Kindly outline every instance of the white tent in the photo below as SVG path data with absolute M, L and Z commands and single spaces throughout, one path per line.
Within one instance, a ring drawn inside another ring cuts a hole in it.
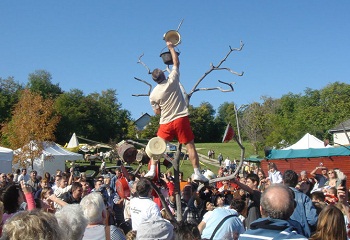
M 281 150 L 301 149 L 318 148 L 326 148 L 333 147 L 329 145 L 325 146 L 324 142 L 312 135 L 308 133 L 306 133 L 299 141 L 292 145 Z
M 7 148 L 1 147 L 0 148 L 0 172 L 3 173 L 11 173 L 12 171 L 12 166 L 13 154 L 13 150 Z
M 37 170 L 39 176 L 43 176 L 45 172 L 49 172 L 52 175 L 54 175 L 58 169 L 64 171 L 65 169 L 65 164 L 66 160 L 74 161 L 83 159 L 83 155 L 71 152 L 65 149 L 54 143 L 44 142 L 44 150 L 40 157 L 35 159 L 33 164 L 34 170 Z M 27 169 L 31 171 L 31 165 L 29 160 L 27 164 Z M 21 151 L 21 149 L 17 149 L 14 153 Z
M 79 142 L 75 133 L 74 132 L 67 146 L 67 148 L 74 148 L 79 147 Z

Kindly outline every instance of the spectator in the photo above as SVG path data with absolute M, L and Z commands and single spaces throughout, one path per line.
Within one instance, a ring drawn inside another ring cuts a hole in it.
M 151 184 L 147 178 L 141 178 L 137 183 L 136 187 L 136 191 L 137 197 L 133 197 L 130 201 L 130 211 L 132 223 L 132 228 L 137 231 L 139 226 L 142 222 L 146 221 L 153 217 L 155 218 L 160 217 L 161 217 L 160 211 L 156 203 L 151 199 L 152 193 L 152 191 Z
M 239 235 L 244 232 L 244 227 L 242 221 L 238 218 L 239 214 L 236 211 L 232 209 L 233 204 L 231 203 L 230 208 L 217 208 L 213 210 L 210 216 L 207 220 L 202 220 L 198 226 L 198 228 L 201 233 L 202 238 L 207 239 L 237 239 Z
M 247 216 L 245 220 L 245 225 L 247 229 L 250 229 L 250 224 L 257 219 L 261 217 L 260 212 L 260 204 L 261 192 L 256 188 L 259 184 L 259 179 L 258 175 L 254 174 L 248 174 L 246 180 L 246 184 L 244 184 L 234 179 L 235 183 L 242 189 L 248 193 L 247 200 L 248 198 L 247 207 Z
M 337 172 L 333 169 L 329 169 L 327 173 L 328 175 L 328 181 L 325 182 L 324 187 L 325 188 L 335 187 L 336 189 L 339 186 L 341 181 L 340 180 L 337 175 Z
M 296 206 L 294 211 L 290 218 L 300 223 L 306 237 L 310 237 L 311 233 L 315 228 L 317 223 L 317 212 L 315 208 L 312 203 L 311 199 L 305 194 L 299 191 L 295 187 L 298 182 L 298 177 L 297 173 L 292 170 L 286 170 L 283 176 L 284 185 L 288 186 L 289 188 L 293 190 L 295 196 L 294 198 L 296 202 Z
M 218 158 L 219 165 L 221 168 L 221 166 L 223 159 L 222 153 L 219 153 Z
M 40 202 L 40 208 L 44 211 L 53 213 L 55 212 L 54 203 L 51 199 L 50 197 L 53 195 L 53 191 L 52 188 L 48 187 L 44 187 L 41 191 L 40 198 L 39 196 Z
M 258 190 L 262 192 L 265 190 L 267 181 L 269 181 L 266 178 L 265 172 L 261 169 L 258 169 L 257 172 L 258 178 L 259 176 L 259 181 Z
M 84 215 L 82 208 L 79 204 L 70 204 L 65 206 L 61 209 L 55 213 L 56 219 L 57 217 L 58 224 L 63 231 L 64 237 L 64 239 L 77 240 L 81 240 L 83 237 L 85 230 L 87 226 L 88 222 Z
M 319 216 L 316 231 L 311 237 L 310 240 L 347 240 L 346 226 L 345 223 L 343 213 L 336 207 L 332 205 L 327 205 L 321 212 Z
M 22 180 L 26 183 L 30 178 L 28 174 L 27 173 L 27 169 L 25 168 L 23 168 L 21 172 L 21 173 L 18 178 L 18 182 L 21 182 Z
M 269 166 L 269 171 L 268 176 L 271 182 L 271 184 L 276 183 L 282 183 L 282 175 L 280 171 L 279 172 L 275 163 L 271 163 L 267 166 Z
M 326 167 L 322 166 L 317 166 L 314 170 L 310 172 L 310 175 L 314 177 L 316 179 L 317 183 L 317 188 L 322 188 L 328 180 L 328 176 L 327 173 L 328 169 Z M 321 169 L 321 174 L 317 174 L 316 172 L 320 169 Z
M 0 176 L 0 188 L 4 188 L 8 185 L 7 178 L 6 174 L 5 173 L 1 173 Z
M 231 162 L 229 158 L 227 157 L 224 162 L 226 170 L 229 171 L 230 171 Z
M 239 239 L 245 240 L 262 239 L 307 239 L 302 235 L 298 234 L 295 230 L 294 226 L 290 222 L 289 218 L 293 212 L 294 208 L 294 204 L 293 195 L 292 191 L 285 186 L 280 184 L 273 184 L 267 189 L 262 193 L 261 200 L 261 207 L 260 207 L 262 218 L 258 219 L 251 224 L 251 228 L 244 233 L 240 235 Z
M 88 224 L 85 230 L 83 240 L 106 240 L 106 235 L 109 236 L 111 240 L 124 240 L 125 236 L 117 227 L 113 225 L 109 225 L 105 226 L 106 219 L 107 215 L 107 211 L 102 197 L 100 193 L 96 192 L 93 192 L 88 195 L 84 197 L 80 203 L 82 207 L 84 214 L 88 221 Z
M 297 185 L 299 186 L 299 190 L 303 192 L 305 194 L 309 196 L 310 196 L 310 193 L 313 188 L 313 184 L 311 180 L 308 178 L 307 173 L 304 169 L 300 174 L 300 180 L 298 184 Z
M 21 170 L 20 169 L 16 169 L 16 171 L 14 173 L 14 181 L 15 183 L 19 183 L 18 179 L 20 174 L 21 174 Z
M 70 191 L 67 192 L 62 194 L 61 199 L 68 204 L 79 204 L 82 198 L 83 189 L 81 183 L 77 182 L 73 182 L 71 186 L 72 186 Z
M 110 186 L 116 193 L 116 181 L 120 178 L 122 177 L 121 170 L 120 172 L 119 168 L 116 168 L 115 171 L 115 176 L 113 176 L 111 180 Z
M 153 218 L 145 220 L 146 221 L 141 222 L 136 233 L 136 239 L 142 240 L 149 239 L 156 239 L 173 240 L 174 233 L 173 230 L 174 228 L 172 224 L 168 221 L 160 217 L 153 217 Z
M 197 227 L 197 225 L 188 223 L 183 221 L 177 224 L 179 225 L 175 228 L 174 229 L 174 240 L 188 240 L 201 239 L 201 236 L 199 231 Z
M 39 199 L 41 194 L 42 189 L 45 188 L 49 187 L 47 180 L 47 178 L 46 180 L 45 178 L 41 180 L 40 183 L 38 190 L 36 191 L 34 197 L 35 199 Z
M 14 184 L 15 183 L 14 180 L 14 174 L 13 173 L 9 173 L 7 174 L 6 175 L 7 183 L 10 184 Z
M 31 187 L 30 186 L 25 184 L 23 180 L 19 183 L 21 184 L 21 189 L 19 186 L 15 185 L 10 185 L 6 187 L 3 191 L 1 195 L 1 199 L 0 199 L 3 203 L 4 207 L 3 222 L 6 222 L 6 220 L 12 217 L 16 212 L 26 209 L 31 210 L 35 208 L 35 204 L 33 195 L 31 191 Z
M 30 178 L 27 182 L 27 184 L 31 186 L 32 188 L 32 192 L 35 194 L 37 190 L 38 190 L 40 186 L 40 182 L 37 178 L 37 171 L 33 170 L 30 173 Z
M 317 215 L 319 215 L 319 214 L 326 205 L 325 200 L 325 196 L 323 192 L 321 191 L 316 191 L 312 193 L 311 194 L 311 199 L 313 204 L 316 209 Z
M 65 240 L 68 238 L 65 238 L 63 232 L 59 226 L 57 220 L 53 214 L 41 211 L 36 210 L 34 211 L 23 211 L 16 214 L 10 219 L 6 222 L 3 228 L 3 235 L 2 240 L 12 240 L 25 239 L 32 240 L 36 239 L 41 240 Z

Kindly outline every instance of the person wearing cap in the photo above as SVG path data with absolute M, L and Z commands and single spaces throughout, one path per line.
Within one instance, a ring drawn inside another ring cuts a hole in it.
M 160 217 L 156 217 L 154 218 L 148 219 L 140 224 L 136 233 L 136 239 L 139 240 L 152 240 L 156 239 L 173 240 L 174 238 L 174 228 L 172 224 L 167 220 Z
M 321 188 L 322 188 L 328 180 L 328 176 L 327 174 L 328 168 L 323 166 L 317 166 L 314 170 L 310 172 L 310 175 L 314 177 L 317 180 L 318 186 L 316 187 Z M 320 168 L 322 174 L 316 173 Z
M 175 51 L 173 43 L 168 40 L 166 43 L 172 57 L 173 62 L 173 66 L 167 79 L 162 69 L 157 69 L 153 70 L 152 75 L 153 80 L 157 83 L 157 85 L 150 94 L 150 102 L 155 114 L 160 115 L 160 126 L 156 135 L 166 141 L 171 141 L 176 137 L 178 141 L 186 146 L 188 154 L 194 170 L 193 180 L 196 181 L 207 182 L 208 180 L 200 173 L 199 158 L 194 142 L 194 135 L 191 128 L 188 115 L 189 115 L 187 104 L 182 92 L 179 79 L 180 74 L 179 69 L 180 62 L 179 61 L 178 55 Z M 150 171 L 144 176 L 151 178 L 155 176 L 156 162 L 152 157 Z

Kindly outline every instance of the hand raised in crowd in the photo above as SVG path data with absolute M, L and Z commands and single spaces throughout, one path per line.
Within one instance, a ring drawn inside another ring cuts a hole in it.
M 21 188 L 24 194 L 29 193 L 33 192 L 32 191 L 32 187 L 24 182 L 24 180 L 20 181 Z

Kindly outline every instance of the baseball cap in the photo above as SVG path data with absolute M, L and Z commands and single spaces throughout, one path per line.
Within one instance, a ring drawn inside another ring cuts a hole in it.
M 157 239 L 172 240 L 173 238 L 173 225 L 168 221 L 160 217 L 156 218 L 153 218 L 143 222 L 140 224 L 137 230 L 136 239 L 139 240 L 152 240 Z

